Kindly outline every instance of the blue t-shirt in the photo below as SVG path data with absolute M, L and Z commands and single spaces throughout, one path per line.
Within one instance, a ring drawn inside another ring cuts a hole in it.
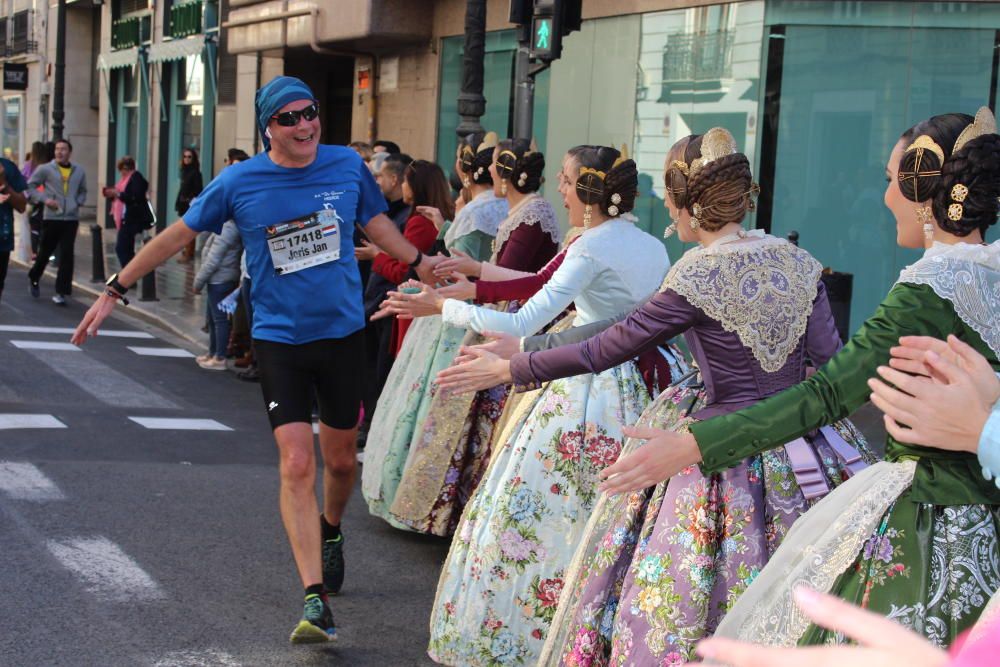
M 11 252 L 14 248 L 14 210 L 9 201 L 0 205 L 0 252 Z M 6 158 L 0 158 L 6 178 L 7 186 L 5 192 L 13 192 L 22 193 L 28 189 L 27 183 L 15 164 Z
M 365 226 L 372 218 L 386 210 L 386 203 L 381 191 L 359 155 L 348 147 L 319 145 L 316 160 L 305 168 L 278 167 L 265 152 L 226 168 L 199 194 L 183 217 L 184 223 L 194 230 L 219 233 L 226 220 L 233 220 L 239 229 L 246 252 L 247 271 L 251 279 L 251 298 L 254 307 L 253 338 L 291 344 L 302 344 L 322 339 L 345 337 L 365 327 L 360 279 L 353 251 L 353 232 L 355 223 Z M 336 260 L 280 275 L 276 272 L 267 240 L 268 227 L 310 218 L 322 220 L 324 239 L 330 232 L 331 221 L 339 226 L 340 257 Z

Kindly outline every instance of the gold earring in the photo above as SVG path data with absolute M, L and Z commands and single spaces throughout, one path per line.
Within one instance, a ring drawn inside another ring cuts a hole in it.
M 916 215 L 918 220 L 922 225 L 924 236 L 927 241 L 931 241 L 934 233 L 934 227 L 932 211 L 931 207 L 925 206 L 916 209 Z
M 677 228 L 677 222 L 672 222 L 669 226 L 665 228 L 663 235 L 663 239 L 667 239 L 673 236 L 676 232 Z
M 506 196 L 507 192 L 507 181 L 502 179 L 501 182 L 501 192 L 502 196 Z
M 584 229 L 589 229 L 592 221 L 592 207 L 590 204 L 586 204 L 584 211 L 583 219 L 584 225 Z
M 696 203 L 692 205 L 691 211 L 692 215 L 690 219 L 690 226 L 692 231 L 697 231 L 701 225 L 700 216 L 702 212 L 702 208 L 700 204 Z

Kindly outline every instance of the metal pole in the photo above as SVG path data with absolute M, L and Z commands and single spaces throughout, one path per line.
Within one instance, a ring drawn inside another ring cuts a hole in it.
M 64 86 L 66 43 L 66 0 L 58 0 L 56 23 L 56 47 L 54 75 L 52 118 L 53 141 L 62 139 L 64 127 L 63 121 L 65 116 L 64 109 Z
M 462 88 L 457 100 L 460 119 L 456 132 L 460 138 L 472 133 L 483 131 L 480 119 L 485 114 L 486 100 L 483 95 L 486 16 L 486 0 L 467 0 L 466 6 L 464 51 L 463 55 Z
M 531 36 L 530 32 L 531 28 L 529 24 L 519 26 L 519 44 L 516 56 L 515 67 L 515 93 L 513 134 L 515 138 L 531 139 L 533 129 L 534 75 L 531 71 L 529 49 Z
M 102 231 L 101 227 L 93 223 L 90 227 L 92 242 L 92 281 L 102 283 L 106 281 L 104 261 Z
M 150 271 L 142 277 L 140 284 L 140 301 L 158 301 L 156 290 L 156 280 L 155 269 Z M 146 232 L 143 235 L 143 246 L 151 239 Z

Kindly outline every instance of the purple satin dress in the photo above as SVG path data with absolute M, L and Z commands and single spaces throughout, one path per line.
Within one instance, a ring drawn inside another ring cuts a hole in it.
M 601 499 L 576 558 L 579 564 L 567 576 L 565 591 L 540 665 L 679 665 L 693 659 L 696 641 L 712 634 L 726 611 L 766 563 L 792 524 L 812 503 L 803 493 L 785 448 L 747 459 L 721 474 L 705 476 L 694 465 L 666 482 L 639 492 Z M 804 333 L 779 370 L 767 373 L 740 337 L 674 291 L 664 290 L 621 322 L 583 343 L 514 356 L 510 365 L 516 387 L 531 387 L 550 379 L 610 368 L 683 332 L 705 385 L 696 398 L 691 390 L 668 390 L 648 409 L 638 424 L 682 431 L 690 421 L 733 412 L 790 387 L 806 378 L 807 359 L 818 368 L 837 352 L 841 345 L 824 288 L 820 283 Z M 799 447 L 815 464 L 811 472 L 821 487 L 840 484 L 853 470 L 821 433 Z M 824 431 L 839 446 L 849 441 L 871 461 L 862 437 L 847 421 Z M 631 440 L 624 453 L 642 444 Z

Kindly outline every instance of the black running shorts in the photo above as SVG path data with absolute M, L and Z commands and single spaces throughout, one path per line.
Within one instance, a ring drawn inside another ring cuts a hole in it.
M 313 400 L 318 404 L 320 421 L 331 428 L 349 430 L 357 425 L 363 393 L 365 369 L 365 346 L 364 329 L 341 339 L 325 339 L 298 345 L 262 340 L 253 340 L 265 404 L 272 428 L 294 422 L 311 423 Z

